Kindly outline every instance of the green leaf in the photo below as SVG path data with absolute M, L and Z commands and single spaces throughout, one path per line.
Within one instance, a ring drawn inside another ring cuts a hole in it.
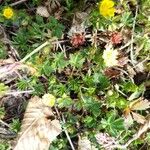
M 62 69 L 68 65 L 68 63 L 64 58 L 64 53 L 62 52 L 58 53 L 55 53 L 54 55 L 54 59 L 52 65 L 51 65 L 54 70 L 58 69 Z
M 132 100 L 138 98 L 145 90 L 145 86 L 144 85 L 140 85 L 136 90 L 135 92 L 134 90 L 134 94 L 133 92 L 128 99 L 128 100 Z
M 58 107 L 61 108 L 65 108 L 70 107 L 73 103 L 72 99 L 68 96 L 65 94 L 64 93 L 62 97 L 57 99 Z
M 101 104 L 93 98 L 91 97 L 84 96 L 84 104 L 83 104 L 85 108 L 86 109 L 90 112 L 96 117 L 100 115 L 101 111 L 100 110 Z
M 123 91 L 127 93 L 129 92 L 133 92 L 139 87 L 132 82 L 125 82 L 121 85 L 123 90 Z
M 2 119 L 5 115 L 5 108 L 4 107 L 0 107 L 0 119 Z
M 85 60 L 85 57 L 84 59 L 80 53 L 74 53 L 76 54 L 71 54 L 70 57 L 69 63 L 72 67 L 81 68 L 82 68 L 83 64 Z
M 10 126 L 11 130 L 17 133 L 19 132 L 21 128 L 21 124 L 19 120 L 20 119 L 14 119 L 13 119 L 11 124 L 10 122 Z
M 113 110 L 111 113 L 110 111 L 107 115 L 107 118 L 106 119 L 102 119 L 101 122 L 101 124 L 102 128 L 103 128 L 109 133 L 114 136 L 117 136 L 119 132 L 123 131 L 125 129 L 124 126 L 124 120 L 125 119 L 121 118 L 116 119 L 117 115 Z
M 103 90 L 109 86 L 110 84 L 110 83 L 107 77 L 103 75 L 100 73 L 95 73 L 93 77 L 93 79 L 94 83 L 98 84 L 98 89 L 99 87 L 102 91 Z
M 108 94 L 106 98 L 108 106 L 113 108 L 117 108 L 122 109 L 126 108 L 127 104 L 128 106 L 128 101 L 123 97 L 120 96 L 119 93 L 112 91 L 113 92 L 112 95 L 110 95 Z
M 7 87 L 4 83 L 0 83 L 0 96 L 3 96 L 8 90 L 8 85 Z
M 62 34 L 64 30 L 64 26 L 58 22 L 55 18 L 51 16 L 49 19 L 50 20 L 49 23 L 46 24 L 46 28 L 51 30 L 52 34 L 52 36 L 57 36 L 55 37 L 61 38 Z

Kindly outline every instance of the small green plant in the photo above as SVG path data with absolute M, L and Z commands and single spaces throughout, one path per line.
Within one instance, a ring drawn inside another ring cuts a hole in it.
M 5 115 L 5 108 L 4 107 L 0 107 L 0 119 L 2 119 Z
M 115 112 L 109 112 L 111 113 L 107 113 L 107 119 L 102 119 L 101 124 L 102 128 L 104 129 L 110 134 L 114 136 L 117 136 L 118 134 L 118 132 L 120 132 L 124 131 L 124 123 L 123 118 L 120 118 L 116 119 L 116 114 L 113 113 Z
M 144 140 L 139 137 L 128 145 L 125 149 L 138 149 L 143 146 L 147 148 L 150 144 L 150 135 L 146 132 L 145 125 L 149 119 L 148 112 L 148 108 L 150 108 L 149 95 L 149 72 L 150 64 L 149 59 L 150 41 L 149 37 L 150 29 L 150 10 L 149 8 L 150 4 L 149 0 L 143 0 L 139 1 L 131 0 L 126 1 L 108 0 L 91 1 L 57 0 L 51 5 L 52 0 L 48 0 L 44 1 L 40 0 L 25 1 L 13 2 L 10 0 L 0 1 L 0 21 L 5 30 L 9 43 L 5 44 L 3 37 L 0 40 L 0 73 L 6 68 L 12 70 L 8 76 L 1 78 L 0 89 L 0 97 L 4 100 L 10 97 L 18 98 L 21 92 L 22 99 L 27 103 L 30 97 L 38 96 L 46 101 L 47 97 L 51 100 L 49 105 L 55 116 L 61 123 L 63 131 L 50 145 L 49 150 L 66 150 L 71 148 L 68 138 L 68 134 L 75 149 L 78 149 L 79 137 L 86 136 L 93 145 L 97 145 L 97 149 L 102 149 L 107 144 L 111 150 L 111 146 L 115 146 L 115 141 L 112 141 L 113 145 L 109 144 L 111 138 L 117 141 L 117 146 L 120 144 L 126 145 L 132 136 L 135 137 L 141 133 L 141 128 L 144 127 Z M 9 124 L 12 131 L 19 133 L 22 116 L 20 117 L 16 111 L 17 104 L 20 111 L 20 104 L 16 102 L 12 111 L 7 105 L 6 100 L 0 109 L 0 119 L 4 119 Z M 11 47 L 12 45 L 19 54 L 21 60 L 14 59 L 14 64 L 26 66 L 25 71 L 18 67 L 15 71 L 11 67 L 9 68 L 11 53 L 15 53 Z M 0 148 L 1 150 L 9 149 L 9 143 L 1 141 Z M 47 17 L 37 13 L 37 7 L 45 7 L 42 12 L 49 14 Z M 96 139 L 95 134 L 102 133 L 103 137 L 102 141 Z M 13 113 L 19 118 L 7 118 L 9 112 Z M 89 16 L 82 19 L 83 12 Z M 26 56 L 29 56 L 28 60 L 22 59 Z M 31 68 L 36 71 L 30 72 Z M 80 28 L 85 30 L 80 31 Z M 47 45 L 42 47 L 45 43 Z
M 0 149 L 3 150 L 7 150 L 11 147 L 10 146 L 7 142 L 3 141 L 4 142 L 0 142 Z
M 0 96 L 3 96 L 8 90 L 8 85 L 7 87 L 4 83 L 0 83 Z
M 10 125 L 11 130 L 17 133 L 20 131 L 21 124 L 19 120 L 20 119 L 13 119 L 11 124 Z

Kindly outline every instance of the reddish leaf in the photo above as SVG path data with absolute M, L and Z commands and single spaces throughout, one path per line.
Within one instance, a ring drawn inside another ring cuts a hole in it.
M 110 39 L 112 44 L 120 44 L 122 41 L 122 34 L 119 32 L 116 32 L 112 33 L 112 34 Z
M 116 70 L 112 68 L 107 68 L 104 72 L 105 75 L 109 78 L 110 78 L 110 79 L 119 77 L 120 73 L 120 71 L 118 70 Z
M 71 44 L 75 47 L 77 47 L 84 44 L 85 40 L 85 36 L 81 34 L 77 33 L 75 33 L 71 38 Z

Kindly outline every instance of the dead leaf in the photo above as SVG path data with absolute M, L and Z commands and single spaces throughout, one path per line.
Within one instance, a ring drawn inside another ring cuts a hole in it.
M 125 115 L 124 113 L 124 124 L 126 128 L 129 128 L 133 123 L 133 121 L 136 121 L 137 123 L 144 124 L 146 121 L 145 117 L 139 114 L 132 111 L 127 114 Z
M 127 64 L 129 60 L 127 57 L 122 57 L 118 59 L 118 62 L 119 66 L 123 67 L 123 66 Z
M 144 124 L 146 121 L 145 117 L 139 114 L 140 113 L 132 112 L 135 110 L 145 110 L 149 108 L 150 108 L 150 102 L 148 100 L 144 100 L 141 98 L 139 99 L 138 99 L 134 101 L 129 104 L 129 108 L 128 106 L 124 111 L 124 121 L 125 127 L 129 128 L 133 123 L 133 121 L 136 121 L 137 123 Z
M 126 117 L 124 114 L 124 126 L 128 129 L 133 123 L 133 119 L 131 115 L 131 113 L 127 113 L 129 114 L 126 114 Z
M 38 6 L 37 9 L 36 13 L 41 16 L 44 17 L 48 18 L 50 15 L 47 9 L 47 7 L 43 6 Z
M 117 141 L 114 137 L 112 137 L 107 133 L 97 133 L 95 136 L 96 139 L 98 143 L 99 144 L 106 150 L 112 150 L 111 146 L 119 143 Z
M 145 117 L 137 113 L 133 112 L 131 112 L 133 118 L 137 123 L 144 124 L 146 121 Z
M 150 118 L 148 118 L 144 124 L 144 125 L 141 126 L 137 134 L 135 135 L 137 136 L 133 136 L 137 139 L 138 138 L 149 129 L 150 129 Z
M 11 58 L 7 58 L 9 59 L 0 59 L 0 66 L 7 64 L 10 64 L 15 62 L 15 60 Z
M 1 79 L 7 76 L 8 75 L 14 74 L 13 73 L 18 71 L 19 70 L 26 70 L 27 72 L 28 74 L 28 71 L 31 75 L 35 74 L 33 75 L 38 75 L 37 69 L 28 64 L 24 64 L 19 62 L 7 63 L 8 62 L 3 60 L 3 62 L 0 62 L 0 65 L 2 64 L 4 65 L 0 66 L 0 78 Z
M 108 78 L 112 79 L 113 78 L 118 78 L 121 74 L 120 70 L 117 70 L 113 68 L 108 68 L 104 70 L 104 73 Z
M 50 144 L 61 132 L 61 126 L 58 120 L 54 119 L 55 120 L 52 120 L 54 117 L 53 113 L 50 107 L 46 106 L 39 97 L 35 96 L 36 97 L 31 98 L 28 105 L 25 113 L 24 118 L 22 122 L 21 131 L 18 137 L 17 143 L 14 149 L 15 150 L 48 150 Z
M 132 66 L 131 67 L 128 63 L 127 67 L 127 71 L 132 78 L 136 75 L 136 73 Z
M 133 110 L 145 110 L 149 108 L 150 108 L 150 102 L 147 100 L 146 99 L 144 100 L 140 98 L 141 99 L 138 99 L 130 103 L 130 109 Z
M 11 74 L 16 71 L 16 70 L 20 68 L 20 63 L 18 62 L 14 62 L 16 63 L 6 64 L 4 66 L 0 66 L 0 79 L 5 77 L 9 74 Z
M 63 7 L 59 4 L 61 3 L 57 0 L 49 0 L 45 2 L 45 6 L 47 6 L 48 10 L 49 13 L 52 14 L 56 12 L 57 11 L 59 11 L 60 6 Z

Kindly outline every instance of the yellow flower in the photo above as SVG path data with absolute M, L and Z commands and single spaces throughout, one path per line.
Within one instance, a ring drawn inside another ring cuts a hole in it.
M 4 9 L 3 12 L 3 16 L 8 19 L 10 19 L 14 16 L 14 12 L 12 8 L 8 7 Z
M 118 64 L 118 59 L 117 61 L 118 55 L 118 51 L 116 50 L 111 49 L 108 49 L 104 50 L 102 58 L 104 59 L 104 62 L 107 67 L 117 66 Z
M 53 95 L 48 93 L 49 94 L 44 94 L 42 98 L 42 102 L 47 106 L 53 107 L 55 103 L 56 99 Z
M 112 17 L 113 17 L 115 12 L 114 3 L 112 0 L 101 0 L 103 1 L 99 4 L 99 8 L 100 14 L 107 18 Z

